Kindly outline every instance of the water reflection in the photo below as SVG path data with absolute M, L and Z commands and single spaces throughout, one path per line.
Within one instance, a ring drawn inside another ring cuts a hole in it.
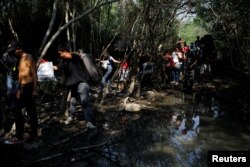
M 217 100 L 215 100 L 212 96 L 211 110 L 213 114 L 213 120 L 219 118 L 219 104 Z
M 199 113 L 197 112 L 195 112 L 192 118 L 193 123 L 193 127 L 192 130 L 197 131 L 195 132 L 199 133 L 200 119 Z
M 179 167 L 206 167 L 206 156 L 208 150 L 250 150 L 250 135 L 240 130 L 235 134 L 236 129 L 228 128 L 228 117 L 233 123 L 233 118 L 229 117 L 232 108 L 223 103 L 215 97 L 199 95 L 197 94 L 175 94 L 172 96 L 166 96 L 159 101 L 159 107 L 166 112 L 146 112 L 138 119 L 124 129 L 125 136 L 122 142 L 109 148 L 109 151 L 118 156 L 110 157 L 114 160 L 119 160 L 121 164 L 130 167 L 134 166 L 137 167 L 164 167 L 168 166 Z M 242 105 L 242 107 L 246 107 L 248 105 Z

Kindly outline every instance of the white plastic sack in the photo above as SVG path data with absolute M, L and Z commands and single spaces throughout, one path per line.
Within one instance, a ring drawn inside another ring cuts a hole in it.
M 48 62 L 44 62 L 40 63 L 40 64 L 37 70 L 37 74 L 38 80 L 39 82 L 48 81 L 56 81 L 56 78 L 54 74 L 53 63 L 49 61 Z

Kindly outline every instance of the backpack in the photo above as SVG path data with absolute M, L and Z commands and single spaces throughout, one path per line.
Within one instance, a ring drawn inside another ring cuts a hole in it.
M 85 66 L 87 73 L 88 71 L 88 75 L 89 75 L 91 80 L 96 83 L 97 81 L 98 83 L 101 79 L 101 76 L 98 70 L 98 69 L 91 58 L 90 55 L 89 55 L 85 53 L 81 53 L 79 54 L 81 59 L 82 59 L 83 63 Z

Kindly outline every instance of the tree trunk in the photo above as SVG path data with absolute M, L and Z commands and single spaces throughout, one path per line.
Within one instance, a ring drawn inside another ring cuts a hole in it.
M 39 54 L 40 54 L 45 45 L 50 34 L 56 19 L 57 7 L 58 0 L 55 0 L 53 6 L 53 11 L 51 20 L 49 24 L 49 26 L 46 33 L 41 45 L 39 50 Z
M 73 23 L 77 22 L 78 21 L 83 17 L 87 15 L 95 10 L 100 8 L 102 6 L 113 3 L 118 1 L 120 0 L 112 0 L 114 1 L 109 1 L 98 4 L 97 4 L 92 8 L 85 12 L 84 12 L 78 16 L 70 20 L 69 22 L 58 28 L 57 32 L 55 33 L 47 43 L 45 47 L 43 49 L 39 58 L 38 57 L 37 67 L 39 64 L 40 60 L 44 57 L 47 52 L 49 48 L 52 44 L 58 37 L 63 31 L 64 30 Z
M 16 40 L 19 41 L 19 39 L 18 35 L 14 29 L 12 25 L 12 23 L 9 17 L 8 21 L 10 28 L 11 31 Z

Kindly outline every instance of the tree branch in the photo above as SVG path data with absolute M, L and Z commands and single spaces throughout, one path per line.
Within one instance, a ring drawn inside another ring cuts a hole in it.
M 102 6 L 116 2 L 120 1 L 118 0 L 111 0 L 113 1 L 108 1 L 101 3 L 98 5 L 98 4 L 91 9 L 85 12 L 84 12 L 78 16 L 73 19 L 72 19 L 67 23 L 60 27 L 59 28 L 57 31 L 51 38 L 46 45 L 41 53 L 41 54 L 38 60 L 37 65 L 38 66 L 40 61 L 45 55 L 47 51 L 51 45 L 55 40 L 63 31 L 64 30 L 70 25 L 73 23 L 77 22 L 79 20 L 84 16 L 88 14 L 101 7 Z

